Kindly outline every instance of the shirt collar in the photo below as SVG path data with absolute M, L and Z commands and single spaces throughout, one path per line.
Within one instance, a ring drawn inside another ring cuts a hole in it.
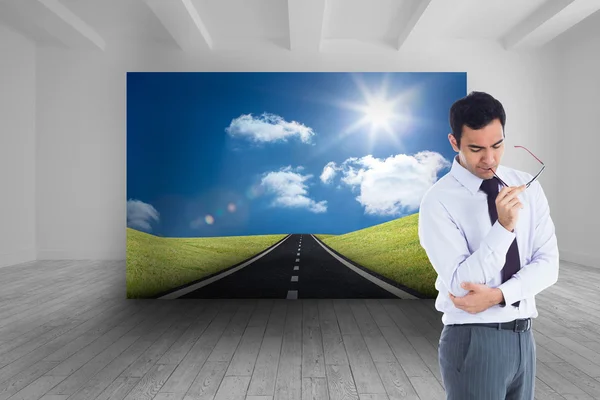
M 478 192 L 483 181 L 484 180 L 473 174 L 461 165 L 458 161 L 458 155 L 454 157 L 452 166 L 451 171 L 452 175 L 465 187 L 473 194 Z M 499 165 L 497 170 L 501 170 L 501 166 Z

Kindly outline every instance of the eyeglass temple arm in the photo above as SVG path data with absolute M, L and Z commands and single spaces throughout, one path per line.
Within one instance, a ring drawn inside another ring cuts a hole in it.
M 543 165 L 542 169 L 533 177 L 531 181 L 527 183 L 526 187 L 528 187 L 541 175 L 545 168 L 545 165 Z
M 493 173 L 494 175 L 501 183 L 502 184 L 507 187 L 510 186 L 504 182 L 496 173 L 493 169 L 490 168 L 490 169 Z
M 522 148 L 529 152 L 535 159 L 543 165 L 546 165 L 538 158 L 530 151 L 526 148 L 522 146 L 518 145 L 513 146 L 516 148 Z

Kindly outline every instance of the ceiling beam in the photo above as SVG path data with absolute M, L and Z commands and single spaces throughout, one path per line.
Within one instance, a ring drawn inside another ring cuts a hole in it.
M 416 2 L 412 13 L 410 17 L 404 26 L 398 38 L 397 45 L 397 49 L 400 50 L 412 32 L 419 21 L 422 17 L 429 6 L 432 0 L 413 0 Z
M 213 41 L 208 31 L 206 26 L 196 8 L 190 0 L 144 0 L 151 9 L 181 49 L 187 52 L 206 49 L 212 50 L 213 46 Z
M 57 0 L 36 0 L 57 18 L 36 18 L 40 26 L 56 37 L 62 42 L 71 47 L 75 47 L 80 43 L 82 38 L 85 42 L 93 44 L 97 48 L 104 51 L 106 46 L 106 42 L 96 31 L 64 5 Z
M 500 40 L 505 50 L 510 50 L 527 44 L 542 45 L 548 42 L 578 23 L 585 18 L 600 8 L 600 1 L 596 0 L 549 0 L 544 3 L 534 12 L 518 24 Z
M 289 35 L 290 43 L 290 50 L 295 51 L 320 51 L 324 22 L 324 16 L 326 0 L 288 0 Z

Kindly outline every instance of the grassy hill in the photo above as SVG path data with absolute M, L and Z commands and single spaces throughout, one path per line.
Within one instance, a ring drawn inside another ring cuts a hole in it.
M 414 289 L 430 298 L 435 298 L 438 293 L 434 286 L 437 275 L 419 242 L 418 233 L 418 213 L 412 215 L 342 235 L 315 235 L 327 245 L 352 261 L 357 263 L 407 287 Z
M 128 298 L 146 298 L 204 277 L 241 262 L 261 252 L 285 237 L 286 235 L 270 235 L 194 238 L 163 238 L 132 229 L 127 227 L 127 263 L 126 274 Z

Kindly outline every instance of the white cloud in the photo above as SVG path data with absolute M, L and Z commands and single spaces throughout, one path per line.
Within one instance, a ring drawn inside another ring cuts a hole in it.
M 159 221 L 159 212 L 151 205 L 138 200 L 128 200 L 127 205 L 127 226 L 131 228 L 143 231 L 150 232 L 152 229 L 150 224 L 152 220 Z
M 259 117 L 253 117 L 252 114 L 246 114 L 232 120 L 229 127 L 224 130 L 233 137 L 244 137 L 256 142 L 264 142 L 287 141 L 290 137 L 298 136 L 302 142 L 307 143 L 311 142 L 311 137 L 315 135 L 314 131 L 309 127 L 295 121 L 287 122 L 282 117 L 272 114 L 264 113 Z
M 261 186 L 265 189 L 266 193 L 274 194 L 275 198 L 271 204 L 273 207 L 294 208 L 305 208 L 314 213 L 323 213 L 327 211 L 327 201 L 321 201 L 317 202 L 308 196 L 307 185 L 305 182 L 313 177 L 313 175 L 303 175 L 297 171 L 303 170 L 303 167 L 299 167 L 294 170 L 290 165 L 278 171 L 272 171 L 264 174 L 261 181 Z
M 356 199 L 359 203 L 365 207 L 365 213 L 374 215 L 387 216 L 395 216 L 413 210 L 417 210 L 423 195 L 436 181 L 438 171 L 451 165 L 441 154 L 429 151 L 423 151 L 413 156 L 401 154 L 384 159 L 375 158 L 370 155 L 359 158 L 353 157 L 344 161 L 340 167 L 343 183 L 360 192 Z
M 326 184 L 328 184 L 332 182 L 339 168 L 337 167 L 335 162 L 330 162 L 326 164 L 326 165 L 323 169 L 322 173 L 320 177 L 321 181 Z

